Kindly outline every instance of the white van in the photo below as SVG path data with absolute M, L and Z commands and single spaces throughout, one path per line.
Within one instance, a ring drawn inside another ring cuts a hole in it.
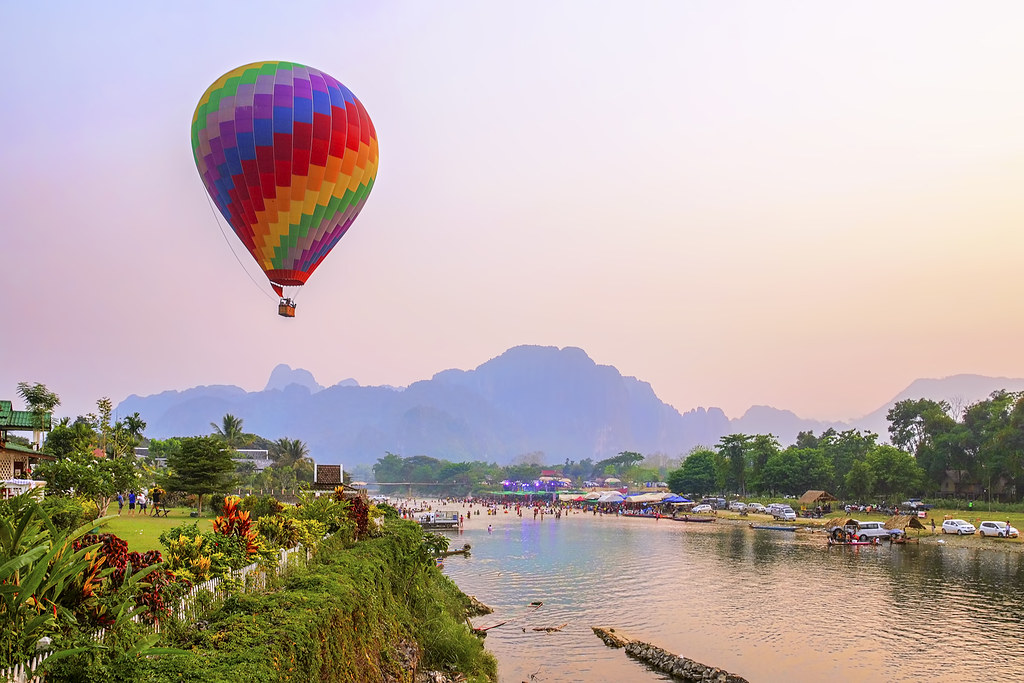
M 780 506 L 782 505 L 773 507 L 771 513 L 774 519 L 778 520 L 791 521 L 796 520 L 797 516 L 794 510 L 788 506 Z

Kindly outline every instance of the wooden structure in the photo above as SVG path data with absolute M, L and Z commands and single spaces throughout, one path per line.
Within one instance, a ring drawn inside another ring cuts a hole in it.
M 798 501 L 798 505 L 814 505 L 832 502 L 837 502 L 838 499 L 833 496 L 826 491 L 820 490 L 808 490 Z
M 919 519 L 916 515 L 896 515 L 887 520 L 884 524 L 885 528 L 905 532 L 909 528 L 917 529 L 919 532 L 926 529 Z
M 291 318 L 295 317 L 295 312 L 296 306 L 292 300 L 288 298 L 282 298 L 279 303 L 279 316 Z
M 44 486 L 45 482 L 31 480 L 31 468 L 40 460 L 55 460 L 50 456 L 38 452 L 42 432 L 51 430 L 51 413 L 45 413 L 40 416 L 30 411 L 13 410 L 12 401 L 0 400 L 0 497 L 4 498 Z M 35 433 L 36 448 L 8 440 L 8 431 L 30 431 Z

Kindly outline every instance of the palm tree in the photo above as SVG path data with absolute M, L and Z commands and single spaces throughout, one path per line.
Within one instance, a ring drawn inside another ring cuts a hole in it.
M 242 430 L 243 420 L 230 414 L 225 414 L 222 419 L 222 424 L 218 425 L 212 422 L 210 424 L 214 431 L 213 435 L 217 437 L 230 447 L 236 449 L 246 445 L 248 440 L 246 435 Z
M 277 440 L 273 445 L 270 456 L 274 459 L 277 466 L 294 466 L 308 459 L 309 451 L 307 445 L 299 439 L 290 439 L 285 437 Z

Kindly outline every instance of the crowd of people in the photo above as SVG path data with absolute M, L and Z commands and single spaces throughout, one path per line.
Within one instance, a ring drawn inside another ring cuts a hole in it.
M 140 491 L 119 492 L 117 495 L 118 515 L 122 515 L 126 502 L 128 508 L 127 515 L 135 515 L 137 509 L 139 515 L 148 515 L 155 516 L 166 515 L 166 510 L 160 506 L 165 491 L 159 487 L 155 487 L 148 492 L 144 489 Z

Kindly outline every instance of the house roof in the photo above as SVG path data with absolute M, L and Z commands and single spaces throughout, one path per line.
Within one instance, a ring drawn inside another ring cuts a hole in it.
M 11 401 L 5 400 L 0 400 L 0 430 L 13 430 L 32 431 L 38 428 L 36 422 L 36 416 L 33 412 L 29 411 L 14 410 Z M 42 429 L 48 432 L 51 428 L 51 413 L 48 412 L 43 414 L 43 422 Z
M 823 502 L 833 502 L 838 500 L 826 491 L 818 490 L 808 490 L 798 501 L 799 504 L 803 504 Z
M 33 448 L 12 442 L 6 442 L 0 449 L 0 453 L 9 453 L 15 455 L 22 456 L 27 455 L 32 458 L 47 460 L 57 460 L 53 456 L 47 455 L 34 450 Z
M 889 529 L 894 529 L 901 530 L 907 527 L 918 529 L 926 529 L 916 515 L 898 515 L 892 517 L 886 521 L 884 526 Z

